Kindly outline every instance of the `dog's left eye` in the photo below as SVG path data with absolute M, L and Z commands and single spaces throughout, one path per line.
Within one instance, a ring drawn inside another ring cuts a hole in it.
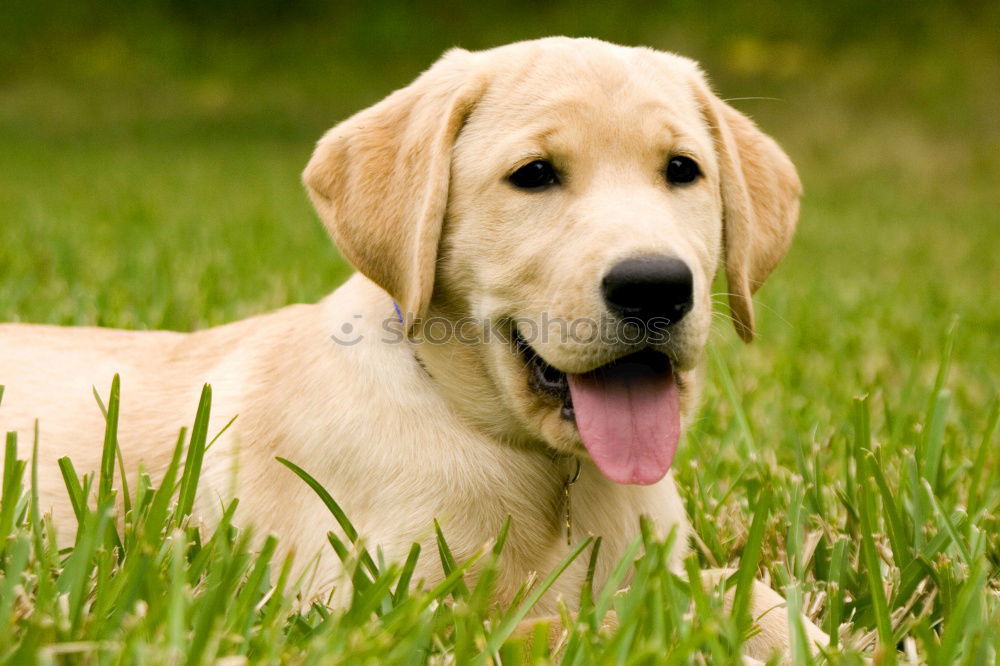
M 686 156 L 674 156 L 668 163 L 666 171 L 666 176 L 668 181 L 673 184 L 686 184 L 694 181 L 702 174 L 696 161 Z
M 512 173 L 509 177 L 509 181 L 518 188 L 525 189 L 539 189 L 550 185 L 557 184 L 558 180 L 555 169 L 551 163 L 545 160 L 535 160 L 521 167 Z

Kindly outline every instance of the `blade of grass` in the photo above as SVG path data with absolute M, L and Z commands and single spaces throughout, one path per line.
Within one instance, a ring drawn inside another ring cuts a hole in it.
M 457 564 L 443 534 L 439 522 L 435 519 L 433 523 L 435 531 L 437 546 L 443 570 L 446 576 L 459 567 Z M 454 588 L 453 593 L 456 599 L 468 597 L 469 591 L 463 580 L 459 579 Z
M 789 623 L 790 653 L 792 663 L 797 664 L 809 665 L 813 663 L 812 654 L 803 623 L 802 602 L 802 591 L 799 583 L 796 582 L 786 588 L 787 615 Z
M 212 447 L 233 424 L 237 419 L 239 415 L 234 415 L 216 434 L 207 444 L 205 448 L 206 452 L 212 448 Z
M 116 445 L 115 450 L 116 460 L 118 464 L 119 473 L 122 486 L 122 495 L 123 511 L 126 516 L 132 513 L 132 504 L 131 495 L 127 479 L 127 475 L 122 452 L 116 437 Z
M 874 539 L 875 527 L 871 493 L 868 489 L 867 480 L 864 480 L 859 489 L 859 502 L 861 518 L 861 552 L 871 598 L 872 612 L 875 618 L 879 640 L 884 651 L 895 651 L 895 643 L 883 583 L 880 561 L 875 548 Z
M 829 573 L 827 584 L 828 614 L 826 626 L 827 633 L 830 638 L 830 648 L 837 648 L 839 639 L 839 628 L 843 618 L 844 596 L 844 573 L 847 567 L 848 547 L 848 540 L 843 538 L 835 543 L 832 550 Z
M 334 517 L 349 540 L 357 549 L 360 545 L 357 531 L 344 512 L 324 487 L 303 469 L 286 459 L 279 457 L 275 459 L 288 468 L 307 484 L 317 494 Z M 367 549 L 361 548 L 359 553 L 363 564 L 373 576 L 378 575 L 378 569 L 373 559 Z
M 158 488 L 154 491 L 149 510 L 145 517 L 145 538 L 148 543 L 159 543 L 158 536 L 166 530 L 169 534 L 170 522 L 167 520 L 171 501 L 174 495 L 175 483 L 186 437 L 186 429 L 181 427 L 171 459 Z
M 733 602 L 732 612 L 743 632 L 749 630 L 753 621 L 749 611 L 753 584 L 757 575 L 757 568 L 761 554 L 764 532 L 770 509 L 772 499 L 770 490 L 766 487 L 761 492 L 754 510 L 754 514 L 747 540 L 742 553 L 738 570 L 735 575 L 736 579 L 736 589 Z
M 119 468 L 122 485 L 122 496 L 125 514 L 128 514 L 131 510 L 131 495 L 129 491 L 126 472 L 121 449 L 116 440 L 115 452 Z M 96 387 L 92 387 L 92 393 L 106 422 L 108 418 L 108 410 L 99 394 Z
M 104 403 L 103 399 L 101 398 L 96 386 L 92 386 L 92 394 L 95 399 L 102 414 L 102 418 L 106 421 L 108 416 L 108 412 L 107 408 Z
M 743 406 L 743 402 L 739 396 L 731 374 L 721 355 L 712 350 L 711 356 L 714 367 L 722 385 L 728 401 L 733 411 L 744 445 L 746 459 L 756 458 L 758 451 L 755 438 L 749 420 Z
M 968 493 L 969 501 L 969 515 L 975 515 L 983 508 L 986 498 L 980 496 L 980 488 L 984 476 L 988 474 L 987 456 L 993 445 L 993 434 L 1000 419 L 1000 398 L 994 398 L 986 421 L 986 425 L 972 468 L 972 478 Z
M 16 597 L 15 588 L 22 584 L 22 575 L 28 566 L 31 545 L 27 537 L 21 535 L 9 544 L 4 570 L 4 574 L 0 579 L 0 646 L 11 646 L 15 644 L 18 631 L 12 620 Z M 0 656 L 4 652 L 4 648 L 0 648 Z
M 210 566 L 213 557 L 217 556 L 227 545 L 229 541 L 229 535 L 232 525 L 232 519 L 239 505 L 239 499 L 233 499 L 225 508 L 216 528 L 208 542 L 198 550 L 197 554 L 191 559 L 187 569 L 188 582 L 194 585 Z M 189 539 L 199 535 L 198 529 L 188 528 Z
M 336 534 L 332 531 L 327 533 L 327 538 L 341 562 L 351 571 L 351 578 L 355 593 L 362 593 L 373 584 L 375 577 L 370 577 L 364 568 L 357 562 L 352 559 L 350 550 Z
M 930 414 L 936 401 L 938 396 L 944 387 L 950 370 L 951 363 L 957 331 L 959 324 L 959 316 L 955 314 L 948 326 L 944 339 L 942 343 L 940 361 L 935 376 L 933 387 L 929 397 L 927 407 L 925 413 Z
M 153 566 L 152 558 L 146 553 L 139 553 L 127 558 L 122 566 L 113 573 L 113 583 L 105 588 L 97 587 L 97 594 L 107 599 L 107 605 L 94 605 L 90 612 L 97 617 L 106 619 L 102 627 L 95 628 L 95 633 L 102 638 L 112 638 L 119 632 L 122 623 L 128 615 L 133 613 L 134 609 L 141 598 L 143 587 L 147 578 L 151 575 Z
M 960 646 L 969 634 L 969 627 L 979 623 L 972 618 L 983 615 L 980 610 L 986 591 L 986 584 L 987 578 L 986 567 L 982 559 L 977 559 L 973 565 L 968 577 L 962 586 L 942 634 L 940 643 L 939 662 L 944 664 L 957 663 L 960 655 Z
M 603 621 L 612 604 L 614 596 L 618 591 L 628 572 L 632 566 L 642 544 L 642 536 L 635 538 L 623 554 L 616 567 L 606 581 L 594 605 L 592 613 L 592 626 L 597 627 Z
M 406 602 L 396 606 L 393 610 L 382 618 L 383 625 L 390 629 L 396 621 L 403 617 L 407 617 L 406 613 L 413 612 L 418 613 L 432 604 L 439 604 L 439 600 L 449 594 L 456 583 L 471 568 L 477 563 L 484 553 L 479 552 L 452 572 L 441 582 L 425 594 L 418 596 L 411 596 Z
M 789 526 L 786 541 L 786 556 L 789 562 L 792 575 L 797 579 L 802 579 L 804 575 L 805 565 L 803 549 L 804 533 L 804 492 L 801 485 L 796 485 L 791 488 L 788 519 Z
M 113 507 L 115 502 L 116 494 L 113 488 L 116 454 L 118 450 L 118 434 L 120 403 L 120 376 L 116 373 L 113 379 L 106 414 L 105 432 L 98 479 L 98 506 L 107 505 Z M 101 536 L 108 540 L 108 548 L 117 549 L 119 558 L 124 557 L 124 548 L 114 520 L 110 520 L 105 523 L 106 533 Z
M 198 611 L 193 619 L 191 636 L 184 648 L 186 666 L 196 666 L 202 663 L 212 663 L 214 659 L 210 652 L 213 630 L 222 618 L 227 596 L 227 579 L 225 563 L 229 558 L 224 538 L 216 542 L 220 545 L 219 560 L 210 570 L 203 595 L 198 601 Z
M 900 582 L 895 593 L 893 606 L 898 607 L 907 601 L 917 588 L 921 581 L 928 577 L 932 570 L 931 562 L 950 545 L 953 539 L 947 530 L 942 530 L 930 541 L 900 574 Z M 961 529 L 965 522 L 965 517 L 958 513 L 957 517 L 959 522 L 956 526 L 956 530 Z
M 36 558 L 45 560 L 45 551 L 43 535 L 43 527 L 39 495 L 38 467 L 39 451 L 39 423 L 37 419 L 34 421 L 30 484 L 30 513 L 29 520 L 31 524 Z M 51 579 L 47 576 L 43 576 L 44 580 L 39 581 L 39 586 L 48 586 Z
M 364 590 L 353 599 L 350 607 L 341 620 L 353 624 L 361 624 L 368 621 L 373 614 L 381 615 L 384 600 L 390 597 L 392 584 L 396 578 L 396 570 L 391 567 L 380 575 Z
M 924 430 L 924 442 L 922 450 L 922 465 L 923 475 L 932 485 L 935 492 L 941 492 L 941 463 L 944 447 L 944 433 L 951 396 L 950 391 L 946 388 L 942 388 L 937 394 L 932 406 L 928 421 Z
M 120 375 L 115 374 L 112 382 L 111 391 L 106 412 L 106 425 L 98 482 L 98 505 L 113 502 L 113 486 L 115 455 L 117 447 L 117 438 L 120 403 Z
M 60 594 L 68 594 L 68 619 L 74 631 L 79 627 L 83 607 L 87 597 L 87 582 L 91 574 L 94 556 L 100 544 L 100 539 L 106 528 L 113 508 L 109 504 L 99 505 L 97 511 L 88 515 L 88 520 L 84 527 L 83 531 L 56 582 L 56 588 Z
M 80 484 L 79 478 L 71 461 L 68 457 L 63 457 L 58 460 L 58 465 L 62 474 L 72 508 L 77 519 L 78 527 L 82 526 L 87 510 L 86 497 Z
M 927 498 L 938 517 L 957 549 L 964 563 L 967 567 L 971 567 L 973 558 L 966 544 L 959 534 L 956 527 L 950 518 L 944 511 L 938 502 L 935 496 L 932 488 L 929 482 L 925 479 L 923 482 L 923 488 L 927 494 Z
M 489 557 L 480 571 L 474 586 L 470 593 L 467 603 L 473 609 L 487 608 L 494 597 L 496 585 L 499 575 L 499 561 L 509 533 L 511 519 L 509 515 L 505 520 L 495 541 Z
M 3 475 L 3 488 L 0 497 L 0 557 L 4 554 L 9 539 L 14 527 L 17 506 L 22 492 L 22 481 L 25 467 L 25 463 L 17 459 L 17 432 L 7 432 L 6 436 Z
M 521 604 L 507 613 L 496 629 L 490 633 L 485 650 L 479 654 L 474 663 L 485 665 L 490 657 L 495 657 L 503 644 L 513 633 L 517 626 L 524 618 L 530 610 L 580 554 L 591 543 L 592 539 L 588 537 L 576 545 L 547 577 L 523 600 Z M 639 543 L 638 539 L 634 544 L 637 550 Z
M 594 540 L 593 546 L 589 557 L 587 570 L 581 592 L 581 597 L 579 605 L 579 615 L 582 617 L 587 617 L 592 615 L 594 603 L 594 592 L 593 588 L 595 575 L 600 549 L 602 542 L 602 538 L 598 536 Z
M 909 545 L 910 541 L 909 532 L 903 522 L 892 492 L 884 475 L 880 461 L 874 453 L 869 452 L 866 457 L 868 476 L 874 479 L 882 500 L 883 512 L 888 530 L 889 540 L 896 566 L 901 570 L 905 568 L 913 558 Z
M 921 552 L 924 547 L 924 534 L 922 528 L 927 520 L 928 510 L 924 500 L 924 495 L 920 481 L 920 465 L 915 456 L 911 456 L 905 460 L 908 487 L 911 489 L 910 510 L 911 523 L 914 527 L 912 535 L 914 552 Z
M 210 385 L 205 384 L 202 390 L 192 430 L 179 491 L 177 513 L 178 519 L 190 515 L 194 506 L 195 498 L 207 441 L 207 433 L 211 410 L 212 390 Z
M 254 568 L 246 579 L 230 610 L 227 614 L 231 630 L 244 638 L 250 630 L 253 620 L 253 612 L 257 597 L 263 593 L 262 585 L 266 582 L 265 577 L 278 542 L 275 536 L 269 534 L 256 558 Z
M 185 563 L 184 553 L 186 544 L 183 532 L 175 529 L 170 536 L 170 554 L 169 577 L 167 581 L 166 618 L 166 631 L 168 654 L 172 654 L 178 661 L 183 653 L 185 633 L 185 609 L 188 596 L 186 589 L 187 579 L 184 569 Z
M 409 586 L 421 551 L 421 547 L 419 543 L 413 543 L 402 568 L 400 574 L 393 597 L 395 605 L 399 605 L 409 596 Z
M 259 625 L 260 630 L 272 635 L 280 633 L 283 635 L 283 628 L 279 625 L 279 621 L 283 616 L 289 603 L 286 599 L 285 590 L 291 575 L 294 558 L 289 552 L 284 558 L 276 582 L 269 592 L 270 596 L 262 609 L 262 616 Z M 264 642 L 271 650 L 276 641 L 272 640 Z

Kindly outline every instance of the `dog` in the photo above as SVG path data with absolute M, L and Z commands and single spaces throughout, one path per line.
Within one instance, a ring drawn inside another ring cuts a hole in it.
M 302 176 L 309 196 L 340 251 L 358 272 L 324 300 L 189 334 L 15 324 L 0 326 L 0 428 L 30 438 L 38 421 L 40 498 L 64 535 L 75 523 L 55 460 L 67 454 L 80 469 L 97 469 L 105 423 L 91 393 L 120 373 L 123 388 L 119 440 L 130 474 L 142 464 L 154 478 L 166 468 L 179 429 L 194 413 L 203 381 L 213 386 L 212 433 L 238 417 L 206 455 L 197 512 L 204 521 L 217 520 L 221 498 L 240 497 L 238 520 L 277 535 L 286 547 L 306 556 L 324 550 L 326 531 L 339 531 L 318 498 L 274 460 L 280 455 L 313 474 L 342 505 L 368 544 L 379 544 L 388 559 L 402 560 L 412 542 L 433 545 L 432 520 L 439 520 L 459 561 L 481 551 L 512 517 L 496 592 L 500 602 L 511 598 L 531 572 L 549 571 L 567 554 L 566 513 L 576 534 L 604 538 L 594 582 L 602 584 L 647 515 L 663 536 L 672 530 L 679 536 L 671 564 L 680 572 L 690 529 L 670 469 L 683 428 L 697 403 L 700 361 L 710 333 L 712 279 L 724 268 L 734 328 L 746 342 L 754 337 L 753 295 L 785 253 L 797 222 L 800 183 L 791 161 L 774 141 L 714 94 L 696 63 L 681 56 L 587 39 L 549 38 L 474 52 L 453 48 L 411 84 L 332 128 L 321 138 Z M 787 620 L 778 595 L 758 582 L 752 610 L 761 630 L 746 646 L 748 657 L 789 649 Z M 576 599 L 587 565 L 577 559 L 535 610 L 555 614 L 557 598 Z M 343 573 L 331 552 L 316 564 L 315 588 L 330 589 Z M 433 557 L 422 557 L 416 574 L 432 581 L 442 575 Z M 824 643 L 823 632 L 806 620 L 809 638 Z M 564 499 L 573 476 L 571 513 Z

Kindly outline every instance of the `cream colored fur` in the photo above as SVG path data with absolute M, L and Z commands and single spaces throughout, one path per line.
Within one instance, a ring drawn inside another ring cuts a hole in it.
M 92 386 L 105 393 L 115 372 L 122 375 L 121 447 L 131 475 L 141 463 L 155 477 L 163 472 L 180 427 L 191 422 L 203 381 L 214 386 L 211 433 L 239 417 L 207 455 L 198 511 L 207 523 L 217 518 L 220 499 L 241 498 L 237 521 L 276 535 L 304 561 L 322 551 L 311 590 L 328 591 L 342 573 L 324 535 L 336 525 L 313 493 L 273 459 L 287 457 L 314 475 L 341 503 L 368 543 L 380 544 L 388 558 L 401 558 L 414 540 L 433 553 L 432 519 L 438 518 L 459 561 L 489 544 L 508 515 L 513 518 L 498 595 L 508 599 L 531 572 L 546 572 L 566 554 L 561 490 L 573 456 L 583 456 L 582 474 L 572 490 L 575 535 L 599 534 L 604 540 L 596 578 L 601 582 L 635 534 L 640 514 L 649 515 L 664 534 L 675 528 L 685 545 L 689 527 L 671 474 L 651 487 L 615 485 L 588 462 L 573 423 L 559 417 L 558 406 L 528 390 L 523 363 L 504 339 L 424 344 L 431 321 L 490 320 L 507 332 L 544 318 L 597 318 L 604 312 L 598 289 L 600 278 L 617 260 L 656 252 L 683 258 L 695 274 L 695 308 L 678 326 L 668 351 L 679 374 L 685 421 L 695 409 L 699 365 L 711 321 L 710 283 L 724 261 L 731 292 L 731 309 L 741 337 L 753 338 L 752 294 L 786 251 L 797 216 L 799 185 L 793 166 L 774 142 L 712 93 L 695 63 L 679 56 L 581 39 L 552 38 L 479 52 L 451 51 L 412 84 L 331 129 L 320 141 L 303 177 L 311 198 L 342 253 L 360 271 L 325 300 L 190 334 L 18 325 L 0 325 L 0 381 L 5 387 L 0 426 L 27 441 L 39 422 L 41 499 L 67 538 L 74 522 L 55 460 L 67 454 L 81 471 L 98 468 L 103 420 L 91 394 Z M 531 343 L 548 362 L 564 371 L 583 372 L 627 353 L 625 347 L 552 339 Z M 505 179 L 515 168 L 542 157 L 552 160 L 565 178 L 556 189 L 531 193 L 516 190 Z M 783 611 L 761 617 L 762 633 L 749 645 L 749 657 L 787 650 L 788 630 Z M 702 167 L 704 178 L 684 188 L 668 186 L 662 171 L 674 154 L 691 155 Z M 586 565 L 578 560 L 537 610 L 553 613 L 557 596 L 575 599 Z M 781 601 L 759 584 L 755 617 Z M 430 580 L 441 576 L 434 556 L 420 561 L 418 574 Z M 401 305 L 407 320 L 395 322 L 393 300 Z M 807 622 L 811 637 L 822 642 L 823 633 Z

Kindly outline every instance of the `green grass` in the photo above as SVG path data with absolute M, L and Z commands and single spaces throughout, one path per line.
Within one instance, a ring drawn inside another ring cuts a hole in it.
M 996 432 L 1000 346 L 1000 275 L 996 255 L 1000 71 L 994 40 L 997 8 L 926 3 L 908 13 L 858 4 L 756 3 L 739 8 L 588 4 L 540 7 L 501 3 L 479 10 L 386 3 L 332 10 L 305 3 L 288 16 L 272 16 L 258 3 L 232 29 L 229 17 L 177 1 L 124 15 L 91 3 L 56 3 L 49 13 L 15 0 L 0 24 L 0 320 L 192 330 L 326 294 L 349 273 L 313 217 L 297 178 L 315 139 L 334 122 L 406 82 L 449 45 L 478 47 L 549 33 L 588 34 L 680 51 L 701 60 L 725 97 L 779 97 L 735 102 L 782 142 L 798 165 L 806 188 L 800 230 L 789 256 L 759 295 L 760 340 L 744 348 L 723 321 L 713 334 L 704 404 L 674 465 L 699 540 L 689 567 L 740 567 L 735 585 L 762 576 L 826 629 L 844 624 L 831 660 L 851 664 L 857 648 L 890 662 L 897 647 L 931 663 L 996 663 L 1000 643 L 1000 456 Z M 376 549 L 359 559 L 357 545 L 331 542 L 352 564 L 355 584 L 349 609 L 300 605 L 287 562 L 272 557 L 278 545 L 227 523 L 200 535 L 187 524 L 200 452 L 212 436 L 193 413 L 168 479 L 120 478 L 111 426 L 100 471 L 61 466 L 81 529 L 73 547 L 60 551 L 32 495 L 31 442 L 7 440 L 0 505 L 0 660 L 4 663 L 204 663 L 239 655 L 252 662 L 419 663 L 427 659 L 545 663 L 544 641 L 523 642 L 508 633 L 548 571 L 508 609 L 488 604 L 494 552 L 481 553 L 475 579 L 438 544 L 447 582 L 432 590 L 411 579 L 412 562 L 384 563 Z M 663 567 L 667 546 L 644 536 L 619 573 L 634 565 L 634 585 L 622 596 L 610 588 L 581 590 L 582 614 L 557 654 L 567 663 L 686 663 L 699 654 L 713 664 L 729 660 L 748 630 L 741 604 L 732 615 L 721 612 L 718 592 L 684 582 Z M 599 632 L 599 618 L 612 605 L 622 621 L 617 632 Z M 97 387 L 113 425 L 116 391 Z

